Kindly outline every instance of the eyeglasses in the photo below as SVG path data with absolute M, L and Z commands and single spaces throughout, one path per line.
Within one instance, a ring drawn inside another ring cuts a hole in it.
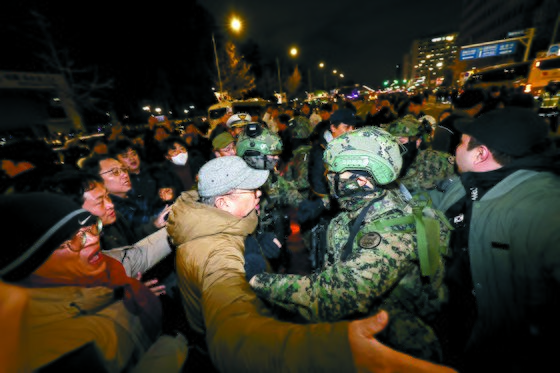
M 96 223 L 90 226 L 81 229 L 69 240 L 65 242 L 61 245 L 67 248 L 71 251 L 75 252 L 79 252 L 84 249 L 88 238 L 88 234 L 92 236 L 99 236 L 102 230 L 103 225 L 101 219 L 98 218 Z
M 257 192 L 261 189 L 251 189 L 253 190 L 248 190 L 236 192 L 231 192 L 226 194 L 226 195 L 241 194 L 253 194 L 256 198 L 257 196 Z
M 128 171 L 126 168 L 120 167 L 122 168 L 114 168 L 104 172 L 103 172 L 98 175 L 103 175 L 111 172 L 112 176 L 118 177 L 123 173 L 128 173 Z

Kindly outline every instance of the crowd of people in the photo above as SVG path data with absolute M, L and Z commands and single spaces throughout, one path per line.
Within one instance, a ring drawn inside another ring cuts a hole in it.
M 436 118 L 425 113 L 427 95 L 381 94 L 366 112 L 349 101 L 331 101 L 312 106 L 269 105 L 261 115 L 225 111 L 215 128 L 202 128 L 192 124 L 182 131 L 152 119 L 144 133 L 130 132 L 117 125 L 106 135 L 57 153 L 41 139 L 23 139 L 1 146 L 0 202 L 5 250 L 0 260 L 0 322 L 3 333 L 0 363 L 6 372 L 70 369 L 115 372 L 248 372 L 259 371 L 467 372 L 544 370 L 553 364 L 560 306 L 560 159 L 554 128 L 537 114 L 537 105 L 522 94 L 491 89 L 468 89 L 452 99 L 452 106 Z M 310 270 L 296 273 L 290 239 L 296 229 L 300 235 Z

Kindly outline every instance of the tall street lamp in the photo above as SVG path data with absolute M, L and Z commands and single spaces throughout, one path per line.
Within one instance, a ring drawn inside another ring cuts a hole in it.
M 279 92 L 280 98 L 282 98 L 282 85 L 281 72 L 279 59 L 280 58 L 276 57 L 277 68 L 278 72 Z M 289 53 L 292 57 L 296 57 L 297 56 L 299 51 L 298 50 L 296 47 L 291 47 L 289 51 Z
M 223 89 L 220 70 L 218 57 L 215 40 L 214 35 L 214 33 L 212 33 L 212 39 L 214 52 L 216 65 L 219 82 L 219 86 L 220 92 L 219 90 L 220 95 L 222 94 L 223 90 Z
M 221 95 L 223 91 L 223 87 L 221 78 L 221 74 L 219 64 L 219 62 L 214 34 L 213 32 L 212 34 L 212 40 L 213 46 L 216 65 L 219 83 L 220 93 Z M 242 29 L 242 24 L 241 20 L 237 17 L 236 16 L 232 16 L 229 25 L 230 29 L 237 33 Z
M 324 85 L 324 90 L 327 90 L 327 87 L 326 72 L 324 71 L 325 65 L 324 61 L 319 63 L 319 67 L 322 71 L 323 69 Z
M 277 56 L 276 59 L 278 73 L 279 91 L 280 97 L 282 97 L 282 84 L 281 77 L 280 64 L 279 59 Z

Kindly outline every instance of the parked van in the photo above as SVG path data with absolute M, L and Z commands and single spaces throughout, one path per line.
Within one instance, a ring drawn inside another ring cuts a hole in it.
M 545 57 L 537 58 L 533 61 L 524 92 L 533 94 L 534 97 L 539 97 L 543 92 L 544 87 L 546 87 L 550 81 L 560 81 L 560 56 L 549 56 Z

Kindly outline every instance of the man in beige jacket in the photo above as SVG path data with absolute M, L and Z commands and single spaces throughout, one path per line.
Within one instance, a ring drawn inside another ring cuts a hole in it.
M 350 322 L 325 323 L 304 325 L 277 321 L 263 302 L 259 300 L 245 279 L 244 264 L 244 239 L 256 228 L 258 220 L 257 213 L 261 193 L 258 188 L 267 180 L 269 171 L 252 169 L 237 155 L 213 159 L 204 165 L 199 172 L 198 191 L 184 192 L 175 203 L 170 214 L 167 229 L 174 243 L 178 246 L 176 263 L 179 286 L 190 329 L 189 343 L 206 353 L 217 370 L 221 372 L 351 372 L 451 372 L 451 369 L 420 360 L 388 348 L 373 338 L 388 322 L 385 311 L 367 319 Z

